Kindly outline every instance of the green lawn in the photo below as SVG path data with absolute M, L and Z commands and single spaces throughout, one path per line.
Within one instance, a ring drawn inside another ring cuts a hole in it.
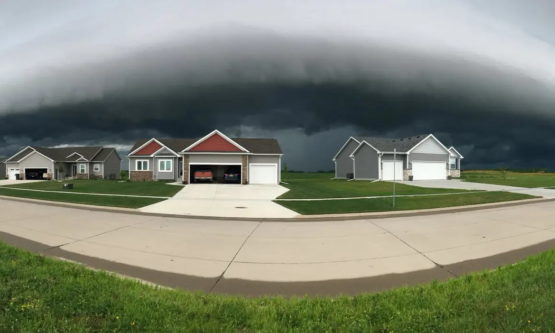
M 463 171 L 460 178 L 465 181 L 491 184 L 504 185 L 529 188 L 542 187 L 555 187 L 555 173 L 541 172 L 534 173 L 514 172 L 506 171 L 506 172 L 495 170 L 478 170 L 474 171 Z
M 64 183 L 74 183 L 74 189 L 66 192 L 96 193 L 111 194 L 133 195 L 160 196 L 171 197 L 184 187 L 169 184 L 162 182 L 134 182 L 107 180 L 71 180 Z M 63 186 L 63 182 L 51 181 L 39 182 L 8 186 L 11 187 L 44 190 L 64 191 Z
M 141 198 L 125 197 L 101 196 L 86 195 L 82 195 L 70 193 L 50 193 L 26 191 L 12 190 L 0 187 L 0 195 L 6 196 L 26 198 L 43 200 L 63 202 L 83 204 L 102 206 L 108 206 L 130 208 L 139 208 L 164 200 L 162 199 Z
M 282 176 L 282 181 L 288 184 L 283 185 L 291 190 L 279 197 L 291 199 L 296 198 L 339 198 L 352 197 L 392 195 L 393 185 L 391 182 L 350 181 L 345 180 L 333 179 L 334 173 L 284 173 Z M 396 194 L 426 194 L 435 193 L 464 192 L 464 190 L 452 189 L 425 188 L 401 184 L 396 184 Z
M 304 215 L 354 213 L 410 210 L 426 209 L 470 205 L 528 199 L 535 198 L 532 196 L 518 193 L 500 192 L 478 192 L 466 194 L 458 194 L 435 196 L 411 197 L 397 197 L 395 210 L 392 205 L 392 198 L 360 199 L 338 200 L 314 201 L 275 201 L 283 206 Z
M 237 332 L 283 332 L 287 331 L 302 332 L 546 332 L 555 328 L 555 251 L 548 251 L 519 263 L 488 272 L 473 274 L 445 282 L 438 282 L 416 287 L 408 287 L 376 294 L 364 294 L 352 297 L 330 297 L 312 298 L 302 297 L 284 298 L 280 297 L 246 298 L 162 289 L 97 271 L 90 270 L 76 264 L 47 258 L 0 244 L 0 331 L 6 332 L 128 331 L 172 332 L 176 331 Z

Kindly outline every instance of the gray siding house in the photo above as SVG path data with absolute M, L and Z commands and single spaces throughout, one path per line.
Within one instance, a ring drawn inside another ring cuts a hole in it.
M 190 139 L 171 139 L 155 138 L 138 140 L 134 145 L 128 155 L 129 159 L 129 176 L 132 181 L 144 181 L 172 180 L 187 183 L 195 182 L 194 175 L 196 171 L 207 170 L 212 172 L 214 182 L 226 182 L 225 174 L 236 173 L 241 177 L 232 182 L 243 184 L 278 184 L 281 180 L 281 164 L 282 152 L 277 140 L 264 138 L 230 138 L 217 130 L 215 130 L 202 138 Z
M 461 174 L 460 175 L 461 167 L 461 160 L 465 157 L 457 151 L 454 147 L 450 147 L 449 150 L 450 154 L 449 161 L 449 175 L 452 177 L 456 178 L 460 178 Z
M 120 169 L 121 159 L 117 152 L 114 148 L 96 147 L 71 147 L 55 148 L 28 146 L 21 150 L 6 161 L 6 169 L 5 174 L 8 179 L 51 179 L 58 180 L 71 178 L 72 179 L 117 179 L 120 175 Z
M 359 180 L 420 180 L 445 179 L 449 176 L 457 176 L 456 171 L 451 172 L 451 157 L 453 153 L 448 149 L 432 134 L 427 134 L 398 139 L 371 137 L 350 137 L 333 158 L 336 178 L 351 178 Z M 461 155 L 456 164 L 460 171 L 460 161 Z

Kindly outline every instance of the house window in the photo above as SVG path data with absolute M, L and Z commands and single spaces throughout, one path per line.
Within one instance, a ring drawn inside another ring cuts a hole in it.
M 94 164 L 93 167 L 93 171 L 96 172 L 100 172 L 100 164 Z
M 173 170 L 173 165 L 172 160 L 159 160 L 159 171 L 164 172 L 172 172 Z
M 136 163 L 136 170 L 139 171 L 149 171 L 149 161 L 147 160 L 137 160 Z
M 79 164 L 79 173 L 81 174 L 85 174 L 86 172 L 86 164 Z

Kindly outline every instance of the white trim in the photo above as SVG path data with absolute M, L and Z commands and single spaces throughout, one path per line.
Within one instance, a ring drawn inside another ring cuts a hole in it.
M 282 166 L 281 157 L 280 157 L 278 161 L 278 184 L 281 183 Z M 250 173 L 250 168 L 249 171 Z
M 464 159 L 464 156 L 458 152 L 452 145 L 449 149 L 450 153 L 451 151 L 451 149 L 458 155 L 460 159 Z
M 430 134 L 427 136 L 414 146 L 409 150 L 405 153 L 409 154 L 417 147 L 423 143 L 425 141 L 431 137 L 432 138 L 449 154 L 449 149 L 448 149 L 432 134 Z
M 238 156 L 249 155 L 259 155 L 248 152 L 182 152 L 179 154 L 184 155 L 234 155 Z
M 173 163 L 174 165 L 173 159 L 157 159 L 158 164 L 157 165 L 157 172 L 173 173 L 173 168 L 174 170 Z M 160 162 L 170 162 L 170 169 L 168 170 L 161 170 L 160 166 Z
M 357 144 L 360 144 L 360 140 L 359 142 L 356 138 L 355 139 L 352 135 L 343 145 L 339 150 L 334 156 L 332 159 L 332 161 L 335 161 L 337 157 L 343 150 L 348 144 L 352 138 Z
M 369 143 L 367 141 L 363 140 L 362 141 L 353 152 L 350 156 L 354 157 L 354 156 L 358 150 L 362 147 L 363 144 L 365 144 L 369 146 L 373 149 L 378 153 L 378 154 L 383 153 L 377 149 Z
M 77 163 L 77 168 L 78 174 L 87 174 L 88 172 L 87 167 L 87 163 Z M 85 168 L 85 172 L 81 172 L 81 166 L 84 166 Z
M 83 155 L 77 152 L 73 152 L 73 153 L 67 156 L 66 157 L 66 158 L 70 158 L 72 156 L 76 154 L 80 156 L 80 158 L 87 160 Z
M 220 135 L 222 137 L 227 141 L 244 152 L 249 152 L 249 151 L 231 139 L 221 132 L 219 130 L 215 129 L 215 130 L 203 137 L 184 149 L 179 153 L 184 153 L 191 149 L 195 147 L 206 140 L 207 139 L 216 134 Z
M 175 156 L 179 157 L 179 154 L 174 151 L 155 138 L 151 138 L 151 139 L 146 141 L 143 145 L 140 146 L 136 149 L 128 154 L 127 156 L 130 157 L 138 151 L 140 150 L 149 144 L 153 141 L 154 141 L 157 143 L 162 146 L 162 147 L 152 154 L 151 157 L 159 151 L 164 147 L 168 149 L 171 152 L 175 154 Z M 138 155 L 141 156 L 149 156 L 147 155 Z
M 90 162 L 90 161 L 83 157 L 80 158 L 74 161 L 75 162 Z
M 153 171 L 150 168 L 150 160 L 146 159 L 136 159 L 135 162 L 135 170 L 133 171 Z M 145 170 L 138 170 L 138 166 L 137 163 L 139 162 L 146 162 L 147 164 L 147 169 Z
M 55 161 L 43 154 L 39 152 L 33 148 L 31 147 L 34 151 L 24 157 L 20 160 L 15 163 L 20 163 L 24 160 L 31 156 L 34 153 L 36 153 L 44 157 L 54 163 L 55 163 Z
M 382 158 L 383 154 L 378 154 L 378 178 L 379 180 L 383 180 L 382 177 L 383 173 L 382 166 Z
M 193 162 L 194 163 L 189 163 L 189 165 L 208 165 L 206 166 L 213 165 L 242 165 L 242 163 L 229 163 L 213 162 L 209 163 Z

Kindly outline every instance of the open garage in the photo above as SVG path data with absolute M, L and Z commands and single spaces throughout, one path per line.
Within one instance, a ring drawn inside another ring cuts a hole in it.
M 25 179 L 28 180 L 41 180 L 45 179 L 44 176 L 49 171 L 45 168 L 26 168 L 25 171 Z
M 190 183 L 216 183 L 239 184 L 241 183 L 241 165 L 217 165 L 195 164 L 190 164 Z

